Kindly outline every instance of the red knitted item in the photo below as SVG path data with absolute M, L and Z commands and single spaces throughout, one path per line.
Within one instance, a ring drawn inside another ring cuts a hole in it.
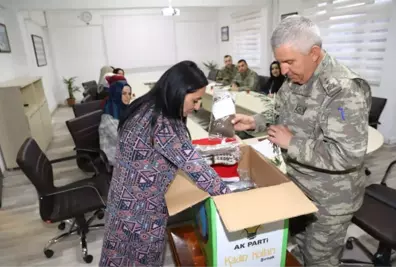
M 126 78 L 122 75 L 115 75 L 111 76 L 107 76 L 106 79 L 109 85 L 110 85 L 114 82 L 119 81 L 126 81 Z
M 225 180 L 228 178 L 234 178 L 239 176 L 238 171 L 238 164 L 232 165 L 224 165 L 216 164 L 211 166 L 217 173 L 219 176 Z M 192 144 L 199 145 L 213 145 L 220 144 L 222 140 L 222 139 L 218 138 L 214 138 L 208 139 L 210 138 L 205 138 L 203 139 L 194 140 L 193 139 Z M 234 142 L 237 140 L 234 138 L 227 138 L 226 140 L 227 144 L 229 142 Z

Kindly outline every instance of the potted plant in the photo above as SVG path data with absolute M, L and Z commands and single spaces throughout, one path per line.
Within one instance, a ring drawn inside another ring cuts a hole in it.
M 79 91 L 80 91 L 79 87 L 74 85 L 75 79 L 78 77 L 72 77 L 70 78 L 63 78 L 63 81 L 66 86 L 67 86 L 69 97 L 67 100 L 67 101 L 68 106 L 72 106 L 76 103 L 75 102 L 74 92 Z
M 217 63 L 216 63 L 213 61 L 209 61 L 207 62 L 203 62 L 203 64 L 209 71 L 216 70 L 217 68 Z

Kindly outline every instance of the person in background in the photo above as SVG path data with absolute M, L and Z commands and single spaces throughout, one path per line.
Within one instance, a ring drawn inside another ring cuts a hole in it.
M 113 71 L 113 73 L 117 75 L 121 75 L 124 76 L 125 74 L 124 70 L 120 68 L 115 68 Z
M 251 70 L 248 66 L 247 62 L 243 59 L 242 59 L 238 61 L 238 72 L 234 78 L 232 82 L 232 90 L 237 91 L 257 91 L 258 89 L 258 77 L 257 73 Z
M 212 195 L 226 194 L 231 191 L 217 174 L 196 151 L 191 142 L 186 124 L 187 116 L 194 110 L 198 109 L 208 82 L 204 74 L 193 61 L 183 61 L 173 66 L 164 73 L 152 89 L 131 103 L 119 125 L 119 138 L 116 155 L 116 162 L 108 196 L 104 240 L 99 266 L 114 266 L 114 261 L 119 266 L 162 266 L 166 242 L 166 232 L 168 213 L 165 201 L 165 193 L 173 180 L 178 169 L 182 170 L 196 183 L 198 187 Z
M 264 88 L 260 88 L 264 94 L 271 95 L 277 93 L 280 88 L 285 80 L 285 76 L 281 74 L 281 70 L 280 65 L 278 61 L 273 61 L 270 66 L 270 77 L 266 84 L 265 83 Z
M 291 16 L 282 20 L 272 34 L 271 43 L 275 58 L 280 62 L 282 74 L 287 75 L 287 79 L 283 84 L 276 97 L 276 108 L 279 113 L 276 124 L 266 129 L 265 117 L 258 114 L 253 117 L 237 114 L 233 122 L 236 130 L 254 130 L 258 132 L 266 130 L 272 143 L 280 147 L 287 167 L 288 176 L 317 206 L 318 212 L 310 216 L 306 216 L 290 221 L 290 230 L 302 227 L 303 231 L 294 234 L 305 266 L 338 266 L 348 227 L 354 214 L 362 205 L 366 181 L 363 165 L 368 142 L 368 117 L 371 104 L 371 89 L 367 82 L 322 49 L 322 41 L 318 28 L 310 19 L 300 16 Z M 295 222 L 304 223 L 298 226 Z
M 105 75 L 108 73 L 113 73 L 113 67 L 109 66 L 103 66 L 100 71 L 100 77 L 99 75 L 98 85 L 100 85 L 104 83 L 105 81 Z
M 230 85 L 236 75 L 238 71 L 238 68 L 233 64 L 232 57 L 229 55 L 225 55 L 224 58 L 224 66 L 219 72 L 216 78 L 216 82 L 219 82 L 223 84 L 224 85 Z
M 125 110 L 131 99 L 132 90 L 125 80 L 116 80 L 111 82 L 111 85 L 108 91 L 108 95 L 104 102 L 103 112 L 99 128 L 100 148 L 106 155 L 109 161 L 110 165 L 114 166 L 115 162 L 115 153 L 117 144 L 118 132 L 118 125 L 122 114 Z

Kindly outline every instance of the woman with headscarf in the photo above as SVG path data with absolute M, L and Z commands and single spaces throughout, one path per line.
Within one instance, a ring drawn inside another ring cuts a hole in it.
M 131 101 L 131 96 L 132 94 L 130 85 L 124 80 L 120 80 L 116 79 L 115 81 L 112 81 L 110 87 L 108 91 L 108 97 L 104 101 L 103 113 L 101 118 L 101 122 L 99 128 L 100 145 L 101 149 L 106 155 L 110 163 L 113 167 L 115 160 L 115 153 L 117 144 L 118 130 L 118 124 L 123 112 Z
M 270 76 L 271 76 L 267 82 L 262 89 L 263 94 L 269 94 L 269 95 L 277 93 L 280 88 L 285 80 L 285 76 L 282 75 L 280 65 L 278 61 L 273 61 L 270 66 Z

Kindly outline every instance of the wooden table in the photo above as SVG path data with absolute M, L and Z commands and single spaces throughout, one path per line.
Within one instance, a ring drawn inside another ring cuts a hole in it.
M 199 245 L 198 239 L 195 233 L 194 227 L 191 223 L 188 223 L 168 228 L 168 237 L 174 260 L 176 266 L 206 266 L 205 262 L 205 258 L 203 253 Z M 286 266 L 302 266 L 291 253 L 287 252 L 286 261 Z

